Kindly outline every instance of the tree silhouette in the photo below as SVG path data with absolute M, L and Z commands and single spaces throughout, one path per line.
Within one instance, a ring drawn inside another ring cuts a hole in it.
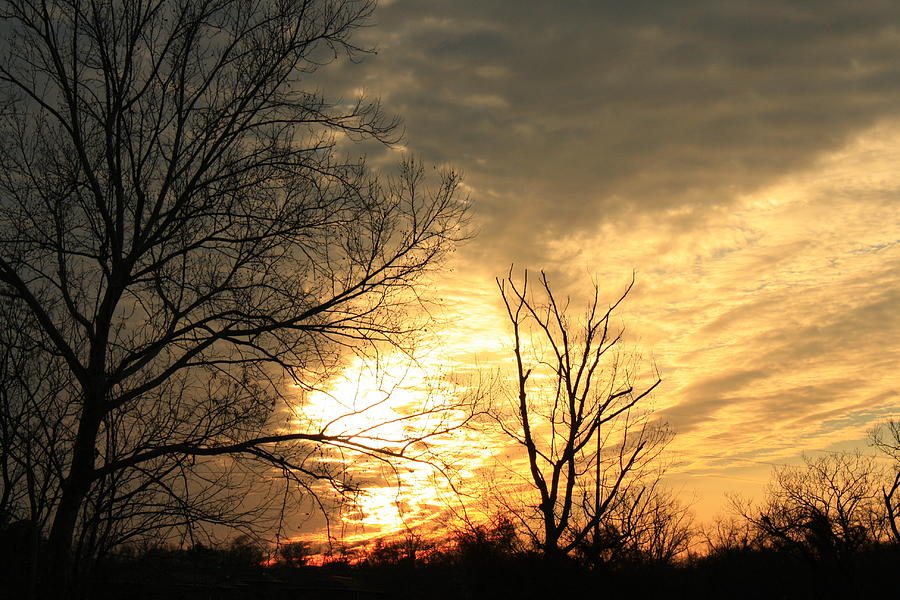
M 0 285 L 3 343 L 7 357 L 4 412 L 3 473 L 17 482 L 4 488 L 4 511 L 23 504 L 12 497 L 34 469 L 31 447 L 43 444 L 42 507 L 31 508 L 48 522 L 48 581 L 60 586 L 72 578 L 73 543 L 109 545 L 139 531 L 203 520 L 226 523 L 259 515 L 246 505 L 249 478 L 260 463 L 309 487 L 310 480 L 334 481 L 340 468 L 328 449 L 403 457 L 410 441 L 324 428 L 297 431 L 278 427 L 279 406 L 298 401 L 286 393 L 286 382 L 309 390 L 336 368 L 347 350 L 384 343 L 403 345 L 418 325 L 409 313 L 416 307 L 415 281 L 459 240 L 466 205 L 456 197 L 458 175 L 448 171 L 427 186 L 420 166 L 406 162 L 395 177 L 378 180 L 360 160 L 342 158 L 352 142 L 368 139 L 389 143 L 397 139 L 397 122 L 364 98 L 330 100 L 315 91 L 314 71 L 341 55 L 360 55 L 349 35 L 371 15 L 371 0 L 302 0 L 298 1 L 196 0 L 65 1 L 8 0 L 0 12 L 6 37 L 0 59 Z
M 881 519 L 876 492 L 881 474 L 875 462 L 869 457 L 856 453 L 831 453 L 816 457 L 804 457 L 803 467 L 777 467 L 764 502 L 757 510 L 736 500 L 738 511 L 759 529 L 770 545 L 825 562 L 842 562 L 878 538 L 878 523 Z
M 279 562 L 288 566 L 296 567 L 305 565 L 313 553 L 311 546 L 308 542 L 300 541 L 289 541 L 283 543 L 278 547 L 277 552 Z
M 530 289 L 527 271 L 518 285 L 511 275 L 497 282 L 513 332 L 513 350 L 516 366 L 516 397 L 512 404 L 512 418 L 500 413 L 496 420 L 505 433 L 526 450 L 531 483 L 539 496 L 534 515 L 526 508 L 510 506 L 545 555 L 551 557 L 571 552 L 574 548 L 605 545 L 608 529 L 605 525 L 612 508 L 630 496 L 641 507 L 641 494 L 655 491 L 653 464 L 670 436 L 666 428 L 651 420 L 645 403 L 661 381 L 657 374 L 643 387 L 636 380 L 635 365 L 619 352 L 623 332 L 610 323 L 613 313 L 631 290 L 631 286 L 607 309 L 601 309 L 599 289 L 595 286 L 585 317 L 574 324 L 567 313 L 568 300 L 559 303 L 545 274 L 541 273 L 536 293 Z
M 688 506 L 684 505 L 669 491 L 662 488 L 658 478 L 623 491 L 617 500 L 610 505 L 605 516 L 601 519 L 602 531 L 601 536 L 592 536 L 578 549 L 583 558 L 590 563 L 669 563 L 687 551 L 695 534 L 692 515 Z
M 874 429 L 870 436 L 872 444 L 893 461 L 891 481 L 881 487 L 881 495 L 887 524 L 894 543 L 900 545 L 900 421 L 890 421 Z

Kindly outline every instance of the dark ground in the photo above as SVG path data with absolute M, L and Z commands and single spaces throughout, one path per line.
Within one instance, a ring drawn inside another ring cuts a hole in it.
M 418 564 L 403 560 L 390 564 L 335 564 L 323 567 L 261 567 L 202 561 L 183 556 L 151 557 L 118 566 L 117 571 L 108 570 L 91 585 L 90 597 L 104 600 L 127 597 L 133 600 L 182 598 L 186 600 L 370 599 L 379 598 L 456 600 L 510 598 L 521 599 L 580 598 L 748 599 L 900 598 L 900 552 L 897 547 L 880 546 L 843 561 L 814 560 L 781 552 L 738 550 L 669 565 L 637 563 L 589 569 L 572 560 L 562 560 L 552 564 L 536 554 L 478 555 L 443 555 Z

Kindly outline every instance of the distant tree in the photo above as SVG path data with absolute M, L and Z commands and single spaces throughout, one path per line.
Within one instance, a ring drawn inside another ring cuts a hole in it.
M 308 562 L 313 553 L 310 543 L 302 541 L 290 541 L 281 544 L 277 549 L 278 561 L 283 564 L 293 567 L 302 566 Z
M 366 562 L 371 565 L 384 566 L 394 566 L 403 564 L 413 566 L 425 559 L 434 549 L 434 542 L 412 531 L 406 531 L 400 536 L 377 539 L 374 544 L 368 550 L 366 554 Z
M 890 421 L 874 429 L 870 437 L 873 445 L 892 460 L 891 475 L 886 484 L 882 485 L 880 490 L 887 524 L 894 543 L 900 545 L 900 421 Z
M 243 569 L 256 569 L 261 566 L 265 558 L 264 545 L 261 541 L 245 534 L 236 537 L 231 540 L 224 549 L 228 568 Z
M 414 439 L 386 439 L 375 430 L 351 431 L 341 423 L 284 427 L 282 410 L 299 401 L 285 383 L 309 390 L 336 368 L 347 350 L 384 343 L 402 346 L 418 326 L 411 314 L 419 298 L 412 287 L 457 241 L 466 205 L 457 198 L 458 176 L 448 171 L 427 187 L 421 167 L 408 161 L 392 179 L 378 179 L 361 161 L 344 158 L 351 142 L 368 139 L 388 143 L 397 139 L 397 121 L 363 98 L 329 100 L 316 91 L 313 72 L 340 55 L 360 55 L 349 35 L 365 23 L 375 4 L 369 0 L 317 0 L 254 2 L 247 0 L 4 0 L 0 12 L 4 40 L 0 60 L 0 346 L 4 354 L 0 456 L 4 514 L 36 518 L 48 534 L 46 580 L 58 588 L 71 580 L 75 561 L 137 536 L 177 528 L 188 532 L 195 523 L 250 523 L 259 516 L 247 486 L 280 473 L 311 492 L 316 480 L 341 488 L 342 452 L 362 452 L 386 458 L 405 456 Z
M 747 503 L 736 502 L 736 509 L 759 530 L 767 544 L 777 548 L 797 553 L 817 561 L 832 562 L 844 561 L 878 538 L 881 511 L 878 501 L 878 489 L 881 479 L 877 463 L 871 458 L 855 452 L 851 453 L 831 453 L 816 457 L 805 457 L 802 467 L 777 467 L 762 504 L 757 509 Z
M 645 563 L 668 563 L 687 553 L 696 534 L 692 512 L 672 492 L 662 489 L 659 481 L 649 481 L 646 485 L 634 486 L 620 495 L 616 502 L 609 507 L 606 517 L 602 519 L 603 533 L 598 537 L 589 538 L 588 543 L 578 549 L 581 555 L 590 562 L 611 563 L 622 562 Z
M 636 499 L 653 493 L 659 472 L 657 458 L 671 436 L 666 427 L 652 420 L 648 400 L 661 381 L 655 371 L 647 383 L 639 383 L 636 363 L 620 351 L 623 331 L 611 323 L 613 312 L 630 292 L 633 281 L 616 301 L 603 310 L 597 285 L 583 318 L 573 323 L 568 312 L 568 300 L 558 301 L 544 272 L 533 292 L 527 271 L 519 284 L 510 275 L 497 281 L 512 329 L 516 376 L 516 392 L 509 411 L 494 415 L 503 432 L 521 446 L 527 455 L 530 480 L 537 494 L 536 503 L 526 507 L 508 505 L 547 558 L 569 553 L 576 548 L 604 544 L 611 525 L 612 509 L 628 498 Z
M 62 478 L 62 467 L 53 447 L 53 441 L 65 434 L 68 414 L 65 403 L 61 399 L 69 383 L 64 374 L 64 367 L 56 357 L 48 356 L 41 360 L 34 359 L 41 351 L 41 346 L 33 341 L 37 328 L 28 318 L 27 310 L 7 301 L 0 304 L 0 416 L 0 526 L 24 519 L 36 526 L 39 533 L 44 531 L 59 491 L 56 483 Z
M 718 517 L 701 529 L 700 534 L 705 544 L 707 555 L 713 556 L 736 552 L 746 552 L 761 548 L 760 533 L 754 525 L 745 518 L 734 515 Z
M 455 530 L 453 537 L 455 544 L 455 555 L 458 559 L 469 562 L 484 562 L 512 556 L 518 553 L 523 549 L 514 518 L 510 515 L 501 513 L 484 522 L 465 522 Z

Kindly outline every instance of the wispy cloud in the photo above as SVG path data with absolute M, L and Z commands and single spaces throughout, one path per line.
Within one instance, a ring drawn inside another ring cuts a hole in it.
M 408 149 L 430 163 L 457 165 L 465 174 L 479 236 L 459 253 L 452 272 L 436 284 L 446 303 L 445 359 L 468 373 L 499 367 L 506 358 L 506 330 L 493 280 L 511 265 L 547 269 L 559 289 L 578 296 L 595 276 L 611 298 L 621 291 L 635 269 L 638 282 L 622 314 L 629 342 L 657 364 L 665 381 L 657 401 L 680 434 L 674 445 L 683 474 L 727 477 L 749 461 L 785 461 L 806 450 L 861 440 L 873 423 L 900 412 L 900 174 L 900 6 L 891 1 L 837 2 L 820 1 L 572 2 L 565 3 L 397 0 L 381 7 L 361 40 L 379 48 L 366 62 L 330 72 L 328 86 L 380 95 L 387 109 L 405 116 Z

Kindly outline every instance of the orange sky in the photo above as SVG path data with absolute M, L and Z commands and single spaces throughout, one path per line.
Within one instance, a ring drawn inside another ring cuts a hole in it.
M 496 2 L 382 1 L 372 27 L 362 31 L 358 40 L 379 50 L 362 63 L 323 71 L 322 83 L 352 96 L 363 88 L 405 119 L 407 133 L 402 147 L 369 149 L 372 164 L 387 165 L 409 152 L 432 164 L 450 164 L 462 170 L 472 204 L 474 237 L 435 278 L 434 291 L 443 301 L 432 353 L 422 363 L 445 373 L 497 372 L 510 357 L 508 333 L 494 279 L 511 265 L 546 270 L 557 290 L 581 299 L 595 277 L 612 299 L 636 271 L 637 284 L 620 313 L 631 346 L 657 365 L 664 382 L 653 400 L 676 431 L 668 480 L 704 519 L 725 508 L 725 491 L 760 494 L 773 464 L 795 464 L 803 453 L 864 446 L 867 432 L 875 423 L 900 416 L 900 70 L 900 6 L 892 2 L 667 2 Z M 428 474 L 414 470 L 406 475 L 408 491 L 399 494 L 413 523 L 441 511 Z M 372 485 L 371 498 L 362 500 L 369 531 L 388 521 L 398 493 Z M 496 459 L 478 439 L 452 441 L 475 469 Z

